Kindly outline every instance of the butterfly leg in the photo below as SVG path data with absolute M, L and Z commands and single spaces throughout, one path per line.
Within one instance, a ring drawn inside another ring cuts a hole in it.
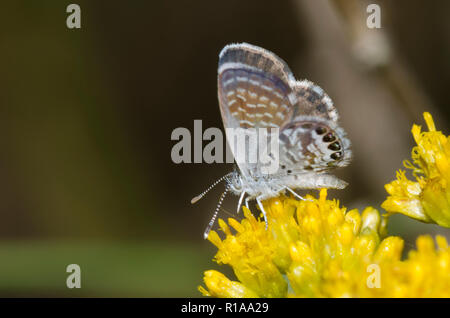
M 249 209 L 250 211 L 249 204 L 250 196 L 249 198 L 248 196 L 245 200 L 245 204 L 248 210 Z
M 260 208 L 261 212 L 262 211 L 264 218 L 266 227 L 265 227 L 267 231 L 268 225 L 268 223 L 266 213 L 261 202 L 262 196 L 260 196 L 256 198 L 257 203 Z
M 237 213 L 239 213 L 241 205 L 242 205 L 242 202 L 246 193 L 247 192 L 243 191 L 239 199 L 239 200 L 237 208 Z M 248 200 L 246 200 L 246 205 L 248 209 Z
M 284 190 L 286 190 L 293 194 L 295 197 L 301 200 L 306 201 L 311 201 L 311 200 L 303 198 L 303 197 L 298 194 L 293 190 L 290 188 L 286 186 L 283 186 L 285 187 L 281 188 L 280 192 Z

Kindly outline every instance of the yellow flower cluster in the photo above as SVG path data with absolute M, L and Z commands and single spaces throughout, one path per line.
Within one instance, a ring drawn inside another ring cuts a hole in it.
M 381 207 L 390 213 L 401 213 L 418 220 L 429 223 L 435 223 L 441 226 L 450 227 L 450 137 L 444 136 L 441 131 L 436 131 L 434 121 L 429 113 L 423 113 L 429 132 L 422 132 L 421 127 L 413 124 L 412 133 L 417 144 L 412 151 L 412 163 L 409 161 L 405 161 L 404 166 L 412 171 L 416 181 L 408 180 L 403 170 L 397 171 L 397 180 L 395 180 L 385 186 L 386 190 L 390 194 Z
M 249 210 L 244 208 L 244 219 L 239 222 L 231 217 L 227 222 L 219 219 L 219 226 L 226 237 L 222 238 L 213 230 L 207 238 L 219 249 L 214 259 L 217 263 L 231 265 L 237 280 L 233 281 L 214 269 L 204 273 L 205 287 L 199 286 L 202 295 L 218 297 L 450 297 L 450 249 L 445 238 L 438 235 L 435 243 L 430 236 L 420 236 L 416 241 L 417 249 L 410 251 L 405 259 L 401 259 L 404 243 L 401 238 L 392 236 L 386 237 L 387 218 L 381 216 L 376 209 L 369 207 L 360 212 L 356 210 L 348 211 L 335 200 L 327 200 L 327 190 L 322 189 L 319 198 L 308 196 L 304 202 L 282 196 L 265 201 L 264 205 L 269 223 L 267 230 L 264 221 L 255 218 Z M 405 161 L 404 166 L 412 171 L 415 181 L 409 180 L 403 170 L 397 171 L 397 179 L 384 186 L 389 194 L 382 206 L 389 214 L 401 213 L 418 220 L 450 228 L 450 138 L 437 131 L 430 113 L 424 113 L 429 132 L 422 132 L 420 126 L 414 125 L 411 132 L 417 144 L 412 151 L 412 162 Z
M 220 219 L 219 225 L 225 236 L 222 240 L 217 232 L 211 231 L 208 238 L 218 249 L 215 259 L 218 264 L 228 264 L 233 268 L 237 281 L 232 281 L 218 271 L 212 270 L 204 272 L 204 280 L 206 287 L 198 287 L 202 295 L 218 297 L 450 297 L 450 250 L 444 237 L 437 237 L 437 250 L 431 237 L 425 236 L 417 238 L 417 251 L 411 251 L 406 260 L 400 260 L 404 241 L 397 237 L 385 237 L 386 222 L 375 208 L 368 207 L 361 214 L 356 210 L 348 211 L 335 200 L 327 200 L 327 191 L 323 188 L 318 199 L 307 195 L 308 200 L 299 201 L 283 196 L 265 201 L 265 207 L 269 224 L 266 231 L 264 221 L 256 219 L 248 209 L 244 208 L 245 218 L 240 222 L 232 218 L 227 223 Z

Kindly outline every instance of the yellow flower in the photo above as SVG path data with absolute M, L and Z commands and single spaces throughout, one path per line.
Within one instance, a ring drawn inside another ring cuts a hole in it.
M 308 195 L 306 201 L 299 201 L 283 196 L 264 201 L 269 225 L 267 231 L 263 220 L 255 218 L 249 210 L 244 208 L 244 219 L 240 222 L 232 218 L 227 223 L 220 219 L 219 225 L 225 237 L 221 239 L 217 232 L 211 231 L 208 238 L 218 249 L 215 259 L 216 263 L 229 265 L 233 268 L 237 281 L 231 280 L 218 271 L 209 270 L 203 275 L 206 287 L 199 286 L 200 291 L 204 296 L 226 297 L 450 297 L 450 249 L 442 236 L 437 238 L 438 249 L 434 247 L 432 238 L 425 236 L 419 237 L 417 241 L 418 249 L 409 253 L 407 260 L 401 260 L 403 240 L 397 237 L 383 237 L 386 230 L 386 221 L 375 208 L 367 207 L 361 214 L 356 210 L 348 211 L 335 200 L 327 200 L 327 191 L 323 188 L 318 199 Z
M 411 170 L 416 180 L 415 182 L 407 179 L 405 172 L 401 170 L 397 172 L 397 179 L 386 185 L 385 188 L 389 195 L 381 206 L 389 213 L 401 213 L 421 221 L 429 223 L 435 223 L 441 226 L 450 227 L 450 137 L 446 137 L 442 132 L 436 130 L 432 117 L 429 113 L 424 113 L 424 117 L 428 127 L 429 132 L 422 132 L 420 126 L 413 125 L 412 133 L 417 144 L 412 151 L 412 164 L 409 160 L 404 162 L 405 167 Z

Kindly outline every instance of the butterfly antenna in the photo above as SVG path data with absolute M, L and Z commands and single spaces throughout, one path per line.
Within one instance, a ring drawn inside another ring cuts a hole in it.
M 229 173 L 219 179 L 207 189 L 202 193 L 199 195 L 195 197 L 191 200 L 191 204 L 195 204 L 197 202 L 207 193 L 219 183 L 225 179 L 230 175 L 233 173 Z
M 229 192 L 230 188 L 228 185 L 225 190 L 222 194 L 219 200 L 219 202 L 213 215 L 204 233 L 204 239 L 207 239 L 210 231 L 214 223 L 219 211 L 223 201 L 227 193 Z

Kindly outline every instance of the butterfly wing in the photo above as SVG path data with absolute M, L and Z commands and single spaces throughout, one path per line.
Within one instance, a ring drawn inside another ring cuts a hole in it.
M 252 128 L 281 128 L 292 120 L 296 95 L 289 82 L 296 81 L 286 63 L 271 52 L 249 44 L 243 43 L 227 45 L 222 51 L 219 56 L 218 81 L 218 94 L 221 113 L 225 128 L 240 128 L 248 130 Z M 259 174 L 260 167 L 256 164 L 252 165 L 246 162 L 238 161 L 239 168 L 244 175 L 253 174 Z M 227 139 L 230 144 L 231 138 L 227 130 Z M 236 159 L 235 149 L 231 148 Z
M 221 112 L 225 128 L 261 128 L 280 127 L 291 119 L 293 112 L 293 102 L 295 102 L 295 95 L 289 83 L 293 76 L 286 63 L 269 51 L 246 43 L 234 44 L 225 46 L 219 56 L 218 83 L 218 93 Z

